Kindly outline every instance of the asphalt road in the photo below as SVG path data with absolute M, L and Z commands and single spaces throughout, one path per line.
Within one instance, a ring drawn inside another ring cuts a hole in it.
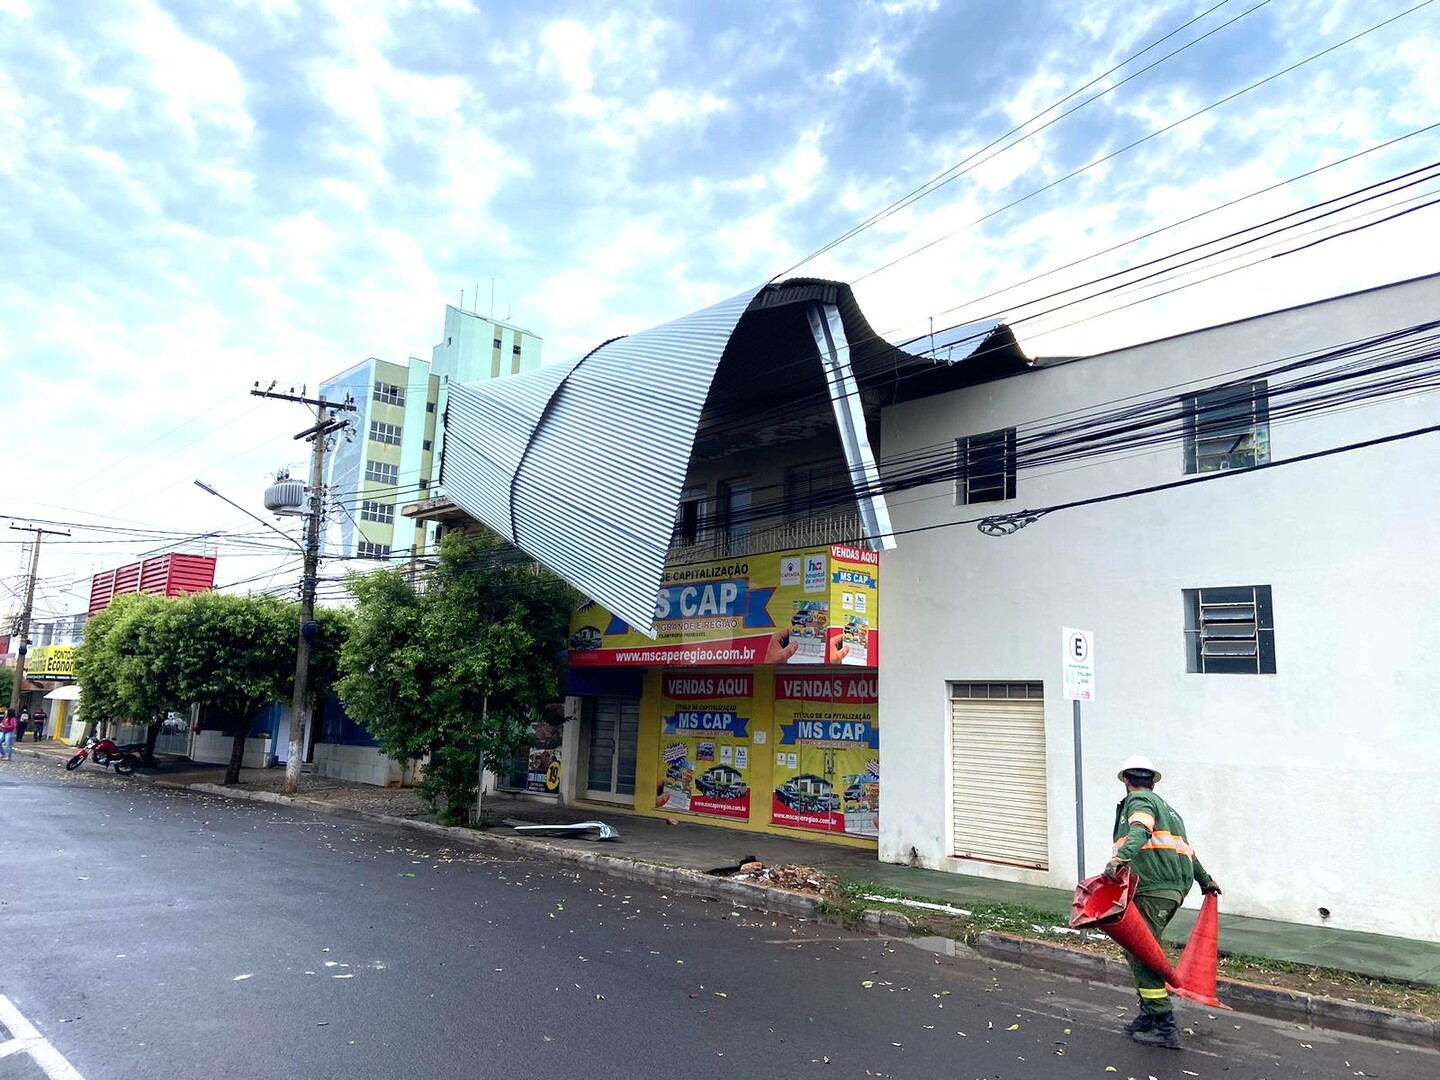
M 1152 1078 L 1433 1077 L 1440 1073 L 1437 1055 L 1242 1016 L 1187 1009 L 1188 1050 L 1178 1053 L 1137 1047 L 1119 1033 L 1131 1003 L 1118 991 L 780 918 L 776 919 L 537 861 L 494 858 L 396 830 L 271 806 L 167 791 L 148 784 L 17 760 L 0 767 L 0 1056 L 0 1078 L 459 1077 L 669 1080 L 710 1077 L 1093 1078 Z

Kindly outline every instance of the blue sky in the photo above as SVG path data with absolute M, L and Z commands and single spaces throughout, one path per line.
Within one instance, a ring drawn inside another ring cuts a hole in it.
M 0 514 L 184 529 L 243 527 L 244 518 L 190 486 L 197 475 L 251 507 L 274 467 L 298 461 L 302 411 L 245 394 L 255 380 L 314 385 L 366 357 L 429 356 L 449 301 L 491 309 L 537 334 L 551 362 L 714 301 L 783 271 L 855 224 L 1193 19 L 1198 20 L 1073 101 L 1071 106 L 1203 34 L 1210 36 L 1022 141 L 799 270 L 851 281 L 874 326 L 898 337 L 996 312 L 1036 315 L 1025 300 L 1342 193 L 1440 157 L 1432 131 L 1018 289 L 1023 279 L 1421 128 L 1440 117 L 1439 5 L 1428 5 L 1131 149 L 1123 147 L 1410 8 L 1414 0 L 1185 2 L 736 0 L 724 3 L 283 2 L 71 3 L 0 0 L 0 346 L 9 441 L 24 480 L 7 485 Z M 1019 340 L 1034 355 L 1096 351 L 1435 270 L 1440 211 L 1430 210 L 1116 311 L 1116 299 L 1017 321 Z M 41 600 L 62 607 L 61 586 L 144 547 L 86 542 L 47 549 Z M 0 614 L 12 607 L 21 549 L 0 546 Z M 221 581 L 248 576 L 265 555 L 222 559 Z

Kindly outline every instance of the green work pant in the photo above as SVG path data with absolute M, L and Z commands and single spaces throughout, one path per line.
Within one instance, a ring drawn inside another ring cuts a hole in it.
M 1153 1015 L 1170 1014 L 1174 1009 L 1163 978 L 1133 956 L 1127 953 L 1127 959 L 1134 975 L 1142 1010 Z M 1133 901 L 1158 943 L 1163 932 L 1179 907 L 1178 902 L 1160 897 L 1139 895 Z

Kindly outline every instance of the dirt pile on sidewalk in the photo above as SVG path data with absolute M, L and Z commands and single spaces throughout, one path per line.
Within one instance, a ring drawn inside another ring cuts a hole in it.
M 825 895 L 834 891 L 837 886 L 836 879 L 813 867 L 801 865 L 786 865 L 767 867 L 757 861 L 743 864 L 733 878 L 802 893 Z

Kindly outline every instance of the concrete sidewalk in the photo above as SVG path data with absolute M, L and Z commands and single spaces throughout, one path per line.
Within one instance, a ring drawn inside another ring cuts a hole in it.
M 872 884 L 919 898 L 962 908 L 989 903 L 1012 903 L 1053 913 L 1060 922 L 1070 913 L 1072 892 L 878 862 L 873 852 L 828 844 L 804 838 L 736 831 L 689 819 L 659 819 L 608 806 L 567 807 L 546 801 L 508 795 L 487 795 L 484 806 L 497 823 L 512 818 L 554 824 L 599 819 L 619 829 L 621 839 L 600 845 L 591 840 L 516 833 L 502 825 L 490 830 L 541 847 L 594 851 L 646 863 L 703 872 L 756 859 L 769 866 L 810 865 L 846 883 Z M 1440 943 L 1221 914 L 1221 941 L 1226 952 L 1411 983 L 1440 985 Z M 433 820 L 413 789 L 384 789 L 305 774 L 296 798 L 299 802 L 405 820 Z M 135 777 L 175 788 L 221 784 L 225 768 L 171 759 L 156 771 L 142 770 Z M 236 794 L 282 791 L 285 771 L 278 769 L 243 769 Z M 49 740 L 16 747 L 16 753 L 64 761 L 75 749 Z M 1168 939 L 1184 941 L 1195 918 L 1193 910 L 1178 913 Z

